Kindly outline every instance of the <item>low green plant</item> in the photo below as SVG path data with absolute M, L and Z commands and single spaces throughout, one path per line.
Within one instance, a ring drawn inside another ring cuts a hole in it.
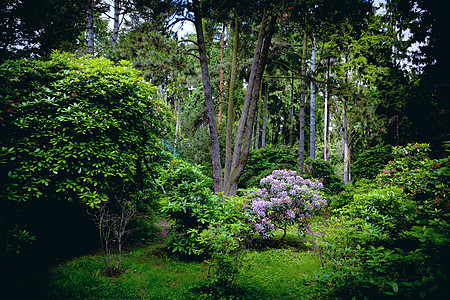
M 393 151 L 394 159 L 387 164 L 377 178 L 379 184 L 386 186 L 397 186 L 404 190 L 405 194 L 414 202 L 414 206 L 417 224 L 426 224 L 429 220 L 440 219 L 444 219 L 450 212 L 449 180 L 450 176 L 449 167 L 450 163 L 448 158 L 437 160 L 429 158 L 430 148 L 428 144 L 419 144 L 409 144 L 404 147 L 394 147 Z
M 319 180 L 324 184 L 324 191 L 328 194 L 334 196 L 339 195 L 344 189 L 344 185 L 343 180 L 336 175 L 330 163 L 321 159 L 314 159 L 307 158 L 305 162 L 306 168 L 306 177 Z
M 160 183 L 165 189 L 165 193 L 161 200 L 162 204 L 162 212 L 173 222 L 171 235 L 169 238 L 168 248 L 173 252 L 185 255 L 208 255 L 207 250 L 209 246 L 205 243 L 200 243 L 198 238 L 200 234 L 212 224 L 223 226 L 231 226 L 231 224 L 240 224 L 241 220 L 241 216 L 240 212 L 244 201 L 240 198 L 227 198 L 222 195 L 215 195 L 210 187 L 211 180 L 202 174 L 199 167 L 179 160 L 172 162 L 170 166 L 164 170 L 163 175 L 159 178 Z
M 376 177 L 387 163 L 393 158 L 392 153 L 392 146 L 389 145 L 385 146 L 378 145 L 371 148 L 360 153 L 352 164 L 352 173 L 353 179 L 357 181 L 364 178 L 367 179 L 375 179 Z
M 236 281 L 239 275 L 243 271 L 244 265 L 243 255 L 242 251 L 245 245 L 245 236 L 249 226 L 241 222 L 227 223 L 221 220 L 213 223 L 207 229 L 200 233 L 197 239 L 208 253 L 209 258 L 207 262 L 209 266 L 207 279 L 205 287 L 208 292 L 213 294 L 227 296 L 229 291 L 234 289 L 236 285 Z
M 239 188 L 245 189 L 255 187 L 259 187 L 261 179 L 271 174 L 274 170 L 285 169 L 295 170 L 298 166 L 298 155 L 291 151 L 289 147 L 283 146 L 277 149 L 270 146 L 266 147 L 266 148 L 251 150 L 249 156 L 246 166 L 242 175 L 239 180 Z
M 366 193 L 355 194 L 353 201 L 338 210 L 340 214 L 349 218 L 360 218 L 389 234 L 390 237 L 398 237 L 413 225 L 414 204 L 406 195 L 403 190 L 398 187 L 393 186 L 374 190 Z

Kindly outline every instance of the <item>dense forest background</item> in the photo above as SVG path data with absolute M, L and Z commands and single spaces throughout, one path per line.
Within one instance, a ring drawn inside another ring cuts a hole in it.
M 155 222 L 168 218 L 176 233 L 167 248 L 183 254 L 200 254 L 199 238 L 211 242 L 214 238 L 201 236 L 201 232 L 222 222 L 227 224 L 218 235 L 235 230 L 228 223 L 239 219 L 239 209 L 223 199 L 235 199 L 244 208 L 249 204 L 242 199 L 279 170 L 294 170 L 309 181 L 304 181 L 319 206 L 329 213 L 374 223 L 387 235 L 360 245 L 412 250 L 416 244 L 404 241 L 414 226 L 437 226 L 436 232 L 448 230 L 448 183 L 450 60 L 447 42 L 450 25 L 440 0 L 303 0 L 287 1 L 170 0 L 5 0 L 1 8 L 0 69 L 0 195 L 2 203 L 0 209 L 2 264 L 17 278 L 32 265 L 45 266 L 56 258 L 69 258 L 101 247 L 108 253 L 108 243 L 98 245 L 98 227 L 102 241 L 101 217 L 115 211 L 134 228 L 128 242 L 141 245 L 156 240 Z M 269 227 L 283 229 L 283 241 L 291 224 L 303 224 L 302 230 L 310 230 L 303 216 L 292 223 L 278 221 L 262 230 L 256 229 L 263 238 L 270 236 Z M 422 249 L 428 259 L 441 251 L 448 241 L 436 233 L 436 238 Z M 373 206 L 381 209 L 372 215 L 364 208 Z M 364 226 L 333 220 L 344 227 Z M 441 263 L 428 274 L 441 274 Z M 315 191 L 320 186 L 324 200 Z M 122 227 L 120 242 L 127 231 Z M 35 254 L 44 258 L 36 263 Z M 278 218 L 289 219 L 282 212 Z

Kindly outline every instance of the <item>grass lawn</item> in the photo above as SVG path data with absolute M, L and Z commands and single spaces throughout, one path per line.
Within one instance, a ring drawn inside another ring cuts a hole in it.
M 213 298 L 200 292 L 208 272 L 208 266 L 206 262 L 188 261 L 182 261 L 175 258 L 169 258 L 162 244 L 156 244 L 151 246 L 129 249 L 123 256 L 124 273 L 115 278 L 106 277 L 102 273 L 104 266 L 101 253 L 80 257 L 54 267 L 40 274 L 34 283 L 36 287 L 36 296 L 43 299 L 208 299 Z M 264 247 L 260 250 L 246 250 L 242 256 L 244 265 L 238 278 L 233 299 L 301 299 L 306 287 L 302 283 L 303 275 L 318 272 L 320 265 L 314 253 L 302 250 L 288 245 L 293 243 L 288 237 L 286 247 L 278 249 Z

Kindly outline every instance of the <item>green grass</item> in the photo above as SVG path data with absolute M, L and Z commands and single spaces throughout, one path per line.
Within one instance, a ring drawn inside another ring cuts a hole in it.
M 90 255 L 81 257 L 55 267 L 39 275 L 35 283 L 39 297 L 43 299 L 211 299 L 212 297 L 202 293 L 201 288 L 206 283 L 205 278 L 208 273 L 208 267 L 206 263 L 193 261 L 189 262 L 168 258 L 163 249 L 163 245 L 154 245 L 149 247 L 132 249 L 123 255 L 123 264 L 125 272 L 115 278 L 106 277 L 101 273 L 104 268 L 101 254 Z M 317 272 L 320 266 L 314 254 L 307 252 L 298 252 L 294 249 L 271 249 L 263 251 L 244 251 L 243 256 L 245 263 L 238 278 L 236 286 L 232 293 L 236 296 L 232 299 L 301 299 L 305 292 L 305 288 L 302 283 L 302 275 Z
M 248 252 L 245 257 L 249 262 L 250 266 L 238 279 L 238 284 L 243 285 L 247 284 L 251 285 L 261 293 L 265 297 L 262 299 L 301 299 L 301 296 L 306 294 L 306 287 L 302 281 L 304 275 L 312 275 L 320 269 L 320 265 L 314 253 L 310 252 L 296 252 L 291 249 L 269 249 L 269 250 L 258 252 Z

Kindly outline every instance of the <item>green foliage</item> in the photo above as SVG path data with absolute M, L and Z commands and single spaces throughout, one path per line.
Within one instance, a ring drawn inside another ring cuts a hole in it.
M 415 202 L 415 212 L 418 223 L 427 223 L 427 220 L 440 219 L 444 218 L 450 212 L 449 191 L 449 158 L 438 160 L 430 159 L 428 156 L 430 149 L 428 144 L 409 144 L 404 147 L 394 147 L 393 151 L 394 161 L 389 162 L 378 176 L 378 182 L 386 186 L 398 186 L 403 189 L 408 196 Z
M 2 142 L 0 150 L 0 195 L 4 200 L 0 206 L 2 229 L 32 222 L 39 225 L 46 222 L 38 218 L 52 219 L 52 210 L 45 210 L 68 202 L 78 206 L 71 209 L 85 211 L 84 205 L 92 207 L 121 195 L 128 198 L 142 183 L 142 165 L 145 161 L 148 165 L 156 164 L 162 148 L 159 139 L 169 132 L 170 115 L 164 105 L 155 98 L 155 87 L 141 79 L 139 72 L 131 68 L 130 62 L 122 61 L 115 65 L 107 59 L 87 57 L 76 58 L 70 54 L 54 52 L 49 61 L 33 60 L 7 61 L 0 65 L 0 138 Z M 30 227 L 30 234 L 35 235 L 36 228 Z M 40 233 L 49 231 L 43 227 Z
M 277 149 L 275 149 L 269 146 L 263 149 L 251 150 L 249 156 L 245 169 L 239 181 L 239 187 L 243 189 L 260 186 L 260 180 L 271 174 L 273 170 L 282 169 L 295 170 L 298 165 L 298 158 L 296 154 L 290 151 L 289 147 L 284 146 Z
M 115 186 L 133 182 L 137 171 L 137 162 L 145 156 L 156 156 L 160 151 L 157 136 L 164 132 L 168 118 L 163 104 L 152 99 L 155 91 L 153 87 L 142 80 L 137 72 L 130 68 L 129 63 L 123 61 L 116 67 L 109 60 L 86 57 L 77 59 L 70 55 L 54 53 L 52 60 L 44 62 L 20 60 L 7 62 L 1 66 L 2 96 L 2 136 L 1 161 L 6 167 L 7 175 L 3 193 L 9 200 L 21 202 L 36 198 L 47 197 L 52 194 L 70 201 L 77 199 L 93 207 L 108 198 L 107 191 L 117 189 Z
M 4 245 L 4 251 L 2 251 L 3 255 L 4 262 L 14 262 L 17 260 L 24 250 L 28 249 L 33 242 L 36 238 L 36 236 L 31 235 L 29 231 L 25 229 L 21 229 L 17 224 L 12 228 L 5 232 L 1 231 L 0 236 L 1 241 L 3 241 Z
M 205 239 L 200 239 L 200 234 L 205 230 L 209 228 L 217 233 L 218 228 L 224 227 L 231 230 L 229 226 L 238 226 L 240 223 L 240 210 L 243 204 L 243 200 L 239 198 L 226 199 L 221 195 L 215 195 L 212 191 L 212 180 L 202 174 L 199 166 L 189 164 L 181 160 L 174 159 L 167 168 L 161 171 L 158 180 L 159 184 L 164 187 L 165 192 L 161 200 L 162 206 L 162 212 L 174 223 L 172 226 L 173 230 L 170 238 L 168 247 L 174 252 L 184 255 L 202 255 L 216 253 L 214 243 L 220 242 L 219 237 L 226 238 L 220 234 L 217 237 L 219 240 L 208 238 L 212 243 L 207 243 Z M 219 232 L 226 233 L 223 230 Z
M 414 205 L 412 201 L 408 199 L 402 189 L 395 187 L 388 187 L 381 189 L 376 189 L 370 192 L 355 195 L 353 201 L 348 204 L 338 211 L 349 218 L 360 218 L 373 225 L 390 236 L 393 237 L 397 237 L 404 231 L 411 227 L 413 220 L 413 209 Z
M 367 193 L 374 190 L 378 188 L 378 186 L 375 182 L 365 179 L 361 179 L 351 183 L 345 186 L 345 190 L 341 192 L 338 196 L 332 198 L 329 204 L 329 208 L 334 209 L 340 208 L 352 202 L 356 194 Z
M 211 224 L 207 230 L 202 231 L 199 235 L 197 240 L 209 253 L 211 258 L 208 261 L 209 269 L 206 283 L 204 287 L 208 292 L 217 295 L 226 295 L 235 287 L 237 279 L 244 267 L 245 263 L 243 259 L 242 246 L 245 245 L 245 238 L 243 234 L 248 230 L 248 225 L 238 221 L 230 223 L 222 219 Z
M 152 24 L 148 22 L 144 22 L 139 24 L 134 28 L 122 35 L 116 47 L 110 50 L 107 56 L 116 61 L 123 59 L 131 61 L 137 69 L 142 70 L 145 78 L 149 79 L 156 84 L 166 84 L 171 80 L 183 75 L 183 73 L 186 69 L 186 57 L 182 56 L 184 47 L 184 43 L 177 43 L 176 39 L 170 38 L 162 33 L 160 29 L 156 29 L 152 28 Z
M 342 179 L 337 176 L 334 171 L 330 163 L 321 159 L 317 159 L 313 160 L 308 157 L 305 162 L 307 167 L 306 168 L 306 172 L 309 177 L 320 180 L 323 183 L 325 192 L 331 193 L 333 195 L 337 195 L 344 190 L 344 185 Z
M 355 161 L 352 165 L 352 175 L 355 180 L 359 180 L 363 178 L 370 179 L 374 179 L 388 162 L 390 160 L 392 160 L 392 146 L 382 146 L 378 145 L 368 150 L 365 150 L 359 154 Z
M 318 255 L 323 267 L 321 271 L 313 276 L 304 276 L 304 283 L 308 288 L 308 295 L 314 299 L 335 299 L 352 298 L 387 299 L 391 296 L 396 296 L 402 299 L 442 299 L 448 297 L 449 291 L 445 281 L 448 275 L 448 261 L 445 257 L 448 253 L 448 235 L 443 232 L 448 228 L 442 227 L 439 231 L 417 228 L 404 234 L 409 235 L 412 243 L 418 237 L 418 244 L 401 247 L 402 243 L 394 243 L 388 234 L 373 224 L 368 223 L 361 219 L 351 219 L 340 217 L 333 217 L 325 220 L 317 220 L 311 227 L 313 233 L 308 239 L 313 249 Z M 379 244 L 392 244 L 391 248 Z

